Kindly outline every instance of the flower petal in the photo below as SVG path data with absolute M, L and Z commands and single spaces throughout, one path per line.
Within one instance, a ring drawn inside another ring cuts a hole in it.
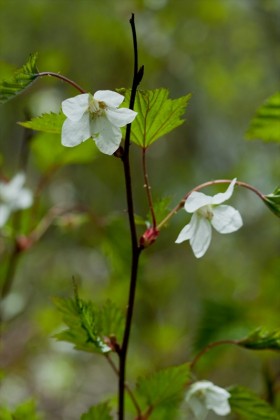
M 74 122 L 69 119 L 66 119 L 62 127 L 62 145 L 68 147 L 72 147 L 77 145 L 86 140 L 91 136 L 90 131 L 90 126 L 88 114 L 84 114 L 78 122 Z
M 190 244 L 196 257 L 199 258 L 203 256 L 207 250 L 210 244 L 211 240 L 212 233 L 211 226 L 210 222 L 206 219 L 194 213 L 189 224 L 184 227 L 179 234 L 175 242 L 176 243 L 180 243 L 186 240 L 190 240 Z
M 224 193 L 219 193 L 213 196 L 211 204 L 213 205 L 217 205 L 222 203 L 226 201 L 232 196 L 234 188 L 237 178 L 234 178 L 230 184 L 227 189 Z
M 225 234 L 237 231 L 238 229 L 242 227 L 243 223 L 240 213 L 235 209 L 231 206 L 225 205 L 221 205 L 216 207 L 213 207 L 212 211 L 213 215 L 211 222 L 214 228 L 220 233 Z
M 185 210 L 189 213 L 193 213 L 199 209 L 200 208 L 204 206 L 212 204 L 212 201 L 213 197 L 206 195 L 205 194 L 200 192 L 194 191 L 189 196 L 186 201 L 184 206 Z
M 213 196 L 209 196 L 203 193 L 195 191 L 192 192 L 187 199 L 184 206 L 185 210 L 189 213 L 193 213 L 194 212 L 200 208 L 207 205 L 217 205 L 222 203 L 230 198 L 233 192 L 234 186 L 236 182 L 236 177 L 230 184 L 226 191 L 223 193 L 219 193 Z
M 230 397 L 230 393 L 224 389 L 213 384 L 212 385 L 212 386 L 208 388 L 206 394 L 205 392 L 206 402 L 206 406 L 207 408 L 212 410 L 217 414 L 223 416 L 229 414 L 231 410 L 230 404 L 229 404 L 228 400 Z
M 194 415 L 196 419 L 201 420 L 205 420 L 207 416 L 208 412 L 208 410 L 204 403 L 205 402 L 195 395 L 193 395 L 187 400 L 188 404 Z
M 190 240 L 193 236 L 197 227 L 197 215 L 194 214 L 191 219 L 190 223 L 185 226 L 180 232 L 175 242 L 176 243 L 181 243 L 186 240 Z
M 6 186 L 8 186 L 9 190 L 12 191 L 17 194 L 17 192 L 23 187 L 26 178 L 24 173 L 20 172 L 21 173 L 16 174 Z
M 194 254 L 197 258 L 201 258 L 205 253 L 207 250 L 209 246 L 211 241 L 212 231 L 210 222 L 206 219 L 197 215 L 195 212 L 191 219 L 194 219 L 195 229 L 194 233 L 190 239 L 190 244 L 194 253 Z
M 11 211 L 10 207 L 6 205 L 1 205 L 0 208 L 0 227 L 3 227 L 7 221 L 10 215 Z
M 215 385 L 211 382 L 204 380 L 206 381 L 199 381 L 191 385 L 189 389 L 186 394 L 185 400 L 193 411 L 197 419 L 205 418 L 205 409 L 207 414 L 208 410 L 213 410 L 217 414 L 222 416 L 226 415 L 230 413 L 231 409 L 230 405 L 228 401 L 230 397 L 230 393 L 224 389 Z M 198 417 L 201 415 L 203 417 Z
M 122 127 L 132 122 L 135 118 L 137 116 L 137 112 L 131 110 L 126 108 L 114 109 L 110 109 L 110 108 L 105 111 L 105 112 L 108 119 L 114 126 L 118 127 Z
M 105 103 L 107 106 L 116 108 L 117 107 L 123 102 L 124 98 L 124 96 L 116 92 L 108 90 L 100 90 L 96 92 L 95 93 L 93 97 L 98 101 L 101 101 Z
M 14 210 L 24 209 L 28 208 L 32 205 L 33 201 L 33 197 L 31 191 L 29 191 L 29 190 L 25 188 L 18 192 L 18 196 L 17 197 L 13 203 L 11 203 L 11 209 Z
M 121 142 L 122 138 L 121 130 L 113 125 L 104 117 L 100 117 L 91 121 L 91 135 L 95 141 L 96 145 L 101 152 L 105 154 L 112 155 L 118 148 Z
M 63 101 L 62 104 L 62 110 L 65 115 L 72 121 L 79 121 L 83 115 L 87 110 L 89 105 L 89 95 L 91 94 L 85 93 Z

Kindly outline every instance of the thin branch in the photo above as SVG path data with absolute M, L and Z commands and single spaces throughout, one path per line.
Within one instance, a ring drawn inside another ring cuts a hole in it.
M 118 408 L 118 420 L 124 420 L 125 403 L 125 391 L 126 362 L 128 346 L 131 328 L 133 313 L 135 297 L 139 259 L 142 248 L 138 246 L 138 242 L 134 214 L 132 187 L 129 154 L 130 144 L 131 124 L 128 124 L 126 130 L 126 134 L 125 138 L 124 151 L 122 158 L 125 181 L 127 207 L 129 222 L 131 240 L 132 256 L 131 267 L 130 284 L 127 309 L 126 320 L 124 334 L 119 356 L 119 385 Z M 136 96 L 136 92 L 143 75 L 143 68 L 138 71 L 138 56 L 137 39 L 134 19 L 134 15 L 133 13 L 130 22 L 133 37 L 134 59 L 134 74 L 133 78 L 130 102 L 130 109 L 133 109 Z
M 75 82 L 65 76 L 62 75 L 58 73 L 52 72 L 41 72 L 37 74 L 38 77 L 42 77 L 46 76 L 58 78 L 63 81 L 69 84 L 75 88 L 81 93 L 88 93 L 84 89 Z
M 156 218 L 154 210 L 152 197 L 151 190 L 151 186 L 149 185 L 149 181 L 147 169 L 146 160 L 146 148 L 143 148 L 142 151 L 142 164 L 144 179 L 144 186 L 147 196 L 147 197 L 149 208 L 151 215 L 153 228 L 156 228 Z
M 210 350 L 221 345 L 227 344 L 238 345 L 238 341 L 237 340 L 233 340 L 227 339 L 229 340 L 222 340 L 215 342 L 209 344 L 198 353 L 195 357 L 190 364 L 190 368 L 193 369 L 194 369 L 195 366 L 201 358 L 203 356 Z
M 125 383 L 125 388 L 127 391 L 135 408 L 137 412 L 138 417 L 142 416 L 141 415 L 141 409 L 132 391 L 127 383 Z M 105 356 L 108 362 L 118 377 L 119 375 L 119 371 L 114 363 L 110 357 L 110 354 L 105 354 Z

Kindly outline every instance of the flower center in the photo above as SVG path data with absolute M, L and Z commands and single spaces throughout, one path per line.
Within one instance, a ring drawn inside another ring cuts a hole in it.
M 106 104 L 104 102 L 100 101 L 98 101 L 92 97 L 91 99 L 90 97 L 89 105 L 88 109 L 91 116 L 93 118 L 103 115 L 106 108 Z
M 199 214 L 203 217 L 210 221 L 212 220 L 213 216 L 212 206 L 208 205 L 201 207 L 198 211 Z

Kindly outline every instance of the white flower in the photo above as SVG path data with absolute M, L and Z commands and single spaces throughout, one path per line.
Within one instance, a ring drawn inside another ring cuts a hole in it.
M 203 256 L 210 245 L 212 233 L 211 225 L 219 232 L 223 234 L 234 232 L 240 228 L 243 224 L 241 216 L 237 210 L 230 206 L 220 204 L 228 200 L 232 195 L 236 179 L 235 177 L 224 193 L 218 193 L 212 197 L 196 191 L 192 192 L 187 199 L 184 206 L 185 210 L 189 213 L 193 213 L 190 223 L 184 227 L 178 236 L 175 242 L 180 243 L 186 240 L 190 240 L 190 244 L 196 257 L 199 258 Z
M 33 200 L 31 191 L 23 187 L 25 180 L 25 176 L 23 173 L 19 173 L 9 182 L 0 182 L 0 228 L 4 225 L 12 212 L 22 209 L 26 209 L 32 205 Z
M 213 410 L 217 415 L 224 416 L 230 413 L 231 409 L 228 400 L 230 397 L 230 393 L 224 389 L 213 384 L 212 382 L 204 380 L 205 381 L 198 381 L 191 385 L 185 396 L 185 400 L 192 411 L 195 417 L 200 420 L 204 420 L 207 416 L 209 410 Z
M 93 96 L 89 93 L 82 94 L 66 100 L 62 102 L 62 110 L 67 118 L 64 123 L 62 129 L 62 145 L 72 147 L 77 145 L 91 137 L 92 137 L 100 151 L 111 156 L 118 148 L 121 142 L 122 136 L 120 128 L 132 122 L 138 113 L 126 108 L 117 108 L 124 101 L 124 96 L 109 90 L 97 91 Z

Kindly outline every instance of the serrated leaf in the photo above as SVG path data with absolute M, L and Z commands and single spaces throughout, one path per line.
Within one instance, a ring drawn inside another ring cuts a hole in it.
M 231 395 L 229 401 L 232 411 L 240 415 L 242 419 L 247 420 L 279 420 L 280 416 L 268 403 L 260 398 L 256 395 L 250 390 L 244 387 L 236 386 L 238 387 L 232 387 L 228 390 Z
M 53 133 L 60 134 L 62 129 L 62 126 L 66 118 L 66 117 L 62 112 L 58 113 L 55 113 L 51 112 L 49 113 L 45 113 L 37 117 L 35 117 L 28 121 L 22 122 L 18 122 L 18 124 L 26 128 L 33 129 L 33 130 L 38 131 L 49 133 Z
M 105 403 L 101 403 L 95 406 L 92 406 L 87 412 L 87 413 L 82 414 L 81 419 L 82 420 L 112 420 L 113 418 L 110 413 L 110 408 L 107 402 Z
M 260 139 L 266 141 L 273 141 L 280 142 L 280 92 L 277 92 L 265 101 L 263 105 L 257 110 L 256 114 L 252 120 L 246 134 L 246 139 Z
M 168 98 L 169 93 L 167 89 L 163 88 L 153 90 L 138 90 L 136 96 L 134 109 L 138 114 L 131 126 L 131 140 L 141 147 L 146 148 L 159 138 L 170 132 L 177 127 L 181 125 L 185 120 L 181 118 L 185 111 L 186 107 L 191 96 L 190 94 L 173 100 Z M 131 90 L 120 89 L 119 92 L 125 95 L 125 100 L 122 106 L 128 107 L 130 98 Z
M 269 331 L 263 328 L 259 328 L 253 332 L 246 338 L 237 342 L 239 346 L 254 350 L 280 350 L 280 330 Z
M 263 201 L 276 216 L 280 217 L 280 187 L 277 187 L 274 191 L 273 193 L 266 195 L 263 196 Z
M 137 392 L 144 400 L 147 407 L 153 408 L 154 415 L 163 410 L 175 410 L 182 400 L 185 390 L 185 385 L 190 379 L 190 371 L 188 363 L 179 366 L 171 367 L 161 370 L 147 377 L 141 378 L 137 381 Z
M 124 317 L 121 310 L 115 306 L 112 302 L 106 302 L 100 309 L 92 302 L 83 300 L 76 296 L 75 299 L 67 299 L 55 298 L 54 302 L 59 311 L 62 313 L 64 322 L 69 328 L 55 335 L 59 341 L 66 341 L 74 344 L 76 349 L 95 353 L 106 353 L 112 350 L 105 342 L 108 338 L 113 336 L 118 343 L 121 340 L 124 327 Z
M 26 64 L 16 71 L 12 77 L 8 79 L 1 82 L 0 85 L 0 103 L 3 103 L 11 99 L 15 96 L 20 93 L 25 89 L 38 77 L 37 60 L 38 55 L 39 54 L 35 53 L 30 55 L 28 60 Z
M 71 164 L 83 164 L 92 162 L 97 157 L 97 149 L 93 141 L 82 142 L 78 148 L 68 148 L 62 145 L 60 137 L 55 134 L 45 133 L 40 133 L 33 138 L 30 147 L 32 155 L 35 158 L 35 162 L 42 171 L 46 171 L 54 167 L 59 167 Z

